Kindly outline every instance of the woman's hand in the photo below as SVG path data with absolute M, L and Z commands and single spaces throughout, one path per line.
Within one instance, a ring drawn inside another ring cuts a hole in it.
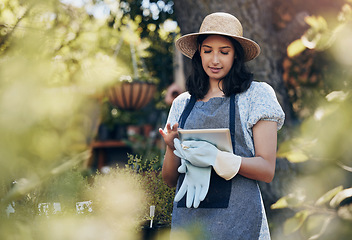
M 162 169 L 162 177 L 169 187 L 174 187 L 176 186 L 179 173 L 177 170 L 181 163 L 180 158 L 172 153 L 175 149 L 173 140 L 178 137 L 178 133 L 177 129 L 178 127 L 178 123 L 174 124 L 171 128 L 171 126 L 170 122 L 166 125 L 166 129 L 164 132 L 163 129 L 159 129 L 159 132 L 164 139 L 164 140 L 167 145 L 164 159 Z
M 164 132 L 164 130 L 160 128 L 159 127 L 159 132 L 163 138 L 165 142 L 170 149 L 175 150 L 174 143 L 174 139 L 178 137 L 178 130 L 177 132 L 178 127 L 178 123 L 174 124 L 171 128 L 171 124 L 169 122 L 166 126 L 166 132 Z

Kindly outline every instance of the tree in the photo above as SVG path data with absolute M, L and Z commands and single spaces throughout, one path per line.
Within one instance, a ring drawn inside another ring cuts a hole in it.
M 0 120 L 1 163 L 0 184 L 9 184 L 16 179 L 25 177 L 30 179 L 25 189 L 31 191 L 37 184 L 41 184 L 50 176 L 58 173 L 54 168 L 63 172 L 66 168 L 57 168 L 59 164 L 77 163 L 77 156 L 81 156 L 79 160 L 86 160 L 89 154 L 81 155 L 77 154 L 89 150 L 89 145 L 95 133 L 99 116 L 99 103 L 96 96 L 104 87 L 119 78 L 121 74 L 130 73 L 131 69 L 124 57 L 114 58 L 114 49 L 122 35 L 108 27 L 106 23 L 93 18 L 83 9 L 79 9 L 62 3 L 58 1 L 48 1 L 35 0 L 26 2 L 20 1 L 3 1 L 0 16 L 0 87 L 0 110 L 7 113 Z M 0 196 L 5 204 L 19 196 L 10 193 L 1 187 Z M 21 189 L 21 193 L 25 195 L 26 191 Z
M 0 122 L 0 239 L 53 239 L 52 234 L 61 239 L 80 238 L 87 238 L 87 231 L 79 229 L 89 227 L 89 237 L 98 239 L 107 233 L 109 239 L 134 239 L 137 224 L 135 212 L 144 202 L 138 190 L 129 184 L 135 181 L 124 176 L 120 181 L 113 177 L 108 184 L 104 184 L 104 191 L 94 195 L 103 207 L 95 210 L 96 218 L 81 218 L 76 212 L 76 202 L 86 200 L 83 191 L 89 187 L 82 173 L 91 154 L 90 143 L 96 131 L 99 114 L 100 103 L 96 94 L 123 75 L 130 74 L 132 70 L 129 65 L 131 61 L 122 54 L 114 56 L 117 44 L 123 39 L 128 43 L 135 35 L 128 31 L 117 32 L 115 28 L 109 28 L 106 19 L 96 19 L 83 8 L 74 7 L 57 0 L 32 0 L 28 1 L 16 0 L 3 0 L 0 5 L 0 109 L 1 113 Z M 63 213 L 47 218 L 39 208 L 39 202 L 52 206 L 54 201 L 62 202 L 59 212 Z M 129 46 L 123 45 L 120 53 L 129 52 Z M 7 210 L 12 207 L 13 211 L 8 218 Z M 126 198 L 120 201 L 118 195 Z M 132 203 L 131 199 L 138 200 Z
M 300 127 L 297 131 L 295 137 L 281 144 L 278 153 L 290 161 L 304 163 L 305 171 L 300 173 L 299 178 L 295 183 L 290 194 L 279 199 L 272 207 L 273 209 L 290 208 L 295 210 L 295 214 L 283 222 L 283 227 L 286 238 L 295 239 L 299 236 L 305 239 L 349 239 L 351 235 L 352 216 L 351 159 L 351 126 L 350 121 L 352 113 L 351 84 L 352 77 L 351 64 L 351 58 L 352 48 L 350 44 L 352 37 L 352 6 L 347 1 L 333 22 L 328 20 L 321 16 L 307 18 L 306 21 L 310 26 L 309 30 L 301 37 L 289 45 L 288 52 L 293 62 L 302 56 L 306 57 L 308 52 L 314 56 L 314 63 L 320 55 L 329 60 L 329 65 L 320 65 L 321 83 L 322 87 L 318 88 L 319 92 L 314 94 L 316 105 L 310 107 L 311 115 L 304 118 Z M 306 86 L 302 85 L 300 92 L 309 90 Z M 309 79 L 316 79 L 314 73 Z M 303 99 L 303 106 L 307 100 Z

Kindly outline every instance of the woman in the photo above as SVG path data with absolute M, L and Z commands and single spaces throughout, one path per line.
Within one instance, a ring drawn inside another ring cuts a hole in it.
M 176 41 L 176 46 L 183 54 L 192 59 L 193 71 L 187 80 L 186 85 L 188 91 L 177 97 L 172 104 L 165 129 L 159 131 L 167 145 L 165 157 L 162 170 L 163 178 L 170 187 L 178 185 L 173 212 L 172 229 L 183 228 L 195 222 L 200 223 L 204 230 L 208 232 L 209 239 L 270 239 L 268 226 L 260 192 L 257 181 L 271 182 L 274 176 L 275 168 L 277 140 L 277 130 L 283 126 L 284 114 L 277 100 L 273 89 L 266 83 L 253 81 L 253 75 L 247 71 L 244 63 L 253 59 L 259 55 L 260 49 L 257 43 L 242 36 L 242 26 L 236 17 L 226 13 L 212 13 L 205 18 L 198 33 L 189 34 L 182 37 Z M 230 153 L 221 151 L 206 141 L 186 141 L 181 144 L 178 139 L 178 127 L 186 129 L 230 128 L 234 152 Z M 202 190 L 196 186 L 202 186 Z

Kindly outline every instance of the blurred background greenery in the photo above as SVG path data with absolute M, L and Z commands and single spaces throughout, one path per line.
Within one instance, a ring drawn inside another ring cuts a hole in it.
M 249 0 L 244 5 L 239 1 L 223 1 L 213 4 L 204 1 L 94 0 L 0 0 L 0 189 L 0 239 L 156 239 L 156 234 L 146 232 L 153 218 L 154 228 L 169 229 L 174 190 L 167 187 L 161 179 L 160 170 L 163 146 L 155 131 L 165 123 L 169 105 L 165 99 L 168 87 L 178 80 L 173 72 L 181 67 L 174 48 L 174 40 L 181 33 L 196 31 L 202 18 L 210 12 L 221 10 L 231 12 L 240 17 L 250 37 L 259 41 L 263 51 L 256 66 L 250 66 L 258 73 L 256 77 L 273 85 L 287 116 L 286 126 L 279 132 L 279 145 L 276 177 L 273 183 L 261 186 L 273 239 L 349 239 L 352 234 L 351 150 L 352 140 L 351 117 L 352 14 L 351 1 L 299 0 L 282 1 L 272 0 L 260 5 L 254 0 Z M 106 125 L 111 133 L 117 126 L 124 127 L 117 140 L 132 149 L 127 165 L 94 167 L 93 144 L 102 137 L 102 125 Z M 119 86 L 124 82 L 146 82 L 156 87 L 150 102 L 140 109 L 126 109 L 113 103 L 107 92 L 113 86 Z M 202 239 L 201 229 L 196 226 L 188 232 L 177 233 L 184 239 Z M 150 205 L 156 205 L 155 216 L 149 214 Z M 284 29 L 289 31 L 291 38 L 283 37 Z M 128 134 L 134 129 L 129 127 L 137 127 L 131 138 Z M 184 58 L 186 73 L 189 62 Z M 253 23 L 244 14 L 250 14 Z M 167 239 L 167 233 L 158 237 Z M 270 21 L 258 21 L 259 17 Z

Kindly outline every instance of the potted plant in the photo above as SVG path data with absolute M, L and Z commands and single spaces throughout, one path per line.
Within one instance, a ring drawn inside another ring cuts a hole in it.
M 135 76 L 133 79 L 131 76 L 125 75 L 121 76 L 119 81 L 110 86 L 107 90 L 107 95 L 110 102 L 115 106 L 121 109 L 128 110 L 138 110 L 146 106 L 152 99 L 156 90 L 156 80 L 147 73 L 141 76 Z
M 161 174 L 161 165 L 158 157 L 151 159 L 144 159 L 141 157 L 130 155 L 127 167 L 132 169 L 141 176 L 142 185 L 147 197 L 147 203 L 145 206 L 144 223 L 141 225 L 142 229 L 143 239 L 155 239 L 156 236 L 160 234 L 168 234 L 171 226 L 171 216 L 173 205 L 175 190 L 174 188 L 169 188 L 163 180 Z
M 145 82 L 138 79 L 133 80 L 135 81 L 130 81 L 124 80 L 119 83 L 115 84 L 108 88 L 107 94 L 110 102 L 114 105 L 122 109 L 129 110 L 138 110 L 146 106 L 151 100 L 154 96 L 156 89 L 156 85 L 152 82 Z

